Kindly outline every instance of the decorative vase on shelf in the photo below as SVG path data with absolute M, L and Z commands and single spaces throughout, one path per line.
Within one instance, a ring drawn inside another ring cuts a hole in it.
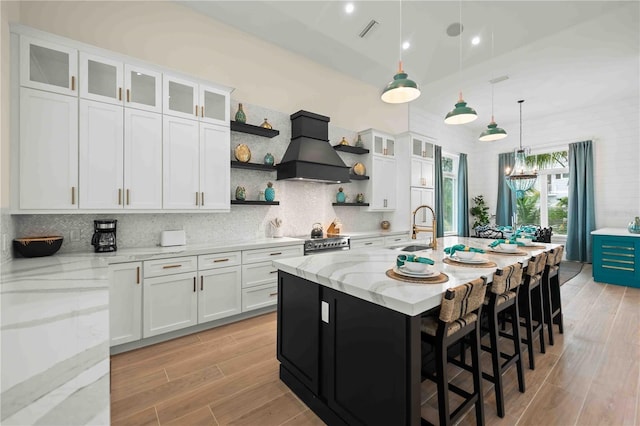
M 362 193 L 358 193 L 356 197 L 356 202 L 359 203 L 364 203 L 364 194 Z
M 267 182 L 267 187 L 264 192 L 265 199 L 267 202 L 271 202 L 275 200 L 275 190 L 273 186 L 272 182 Z
M 339 145 L 349 146 L 349 143 L 343 135 L 341 142 L 340 140 Z
M 364 148 L 364 144 L 362 140 L 360 135 L 359 134 L 355 143 L 355 146 L 360 148 Z
M 240 201 L 244 201 L 246 198 L 246 191 L 244 187 L 239 186 L 236 188 L 235 195 L 236 200 Z
M 266 165 L 273 166 L 274 164 L 274 157 L 271 153 L 267 153 L 264 157 L 264 164 Z
M 343 189 L 344 188 L 340 187 L 338 192 L 336 195 L 336 201 L 339 203 L 344 203 L 346 200 L 346 195 L 343 191 Z
M 243 104 L 241 103 L 238 104 L 238 109 L 235 115 L 235 121 L 238 122 L 242 123 L 246 123 L 246 117 L 245 113 L 243 109 Z
M 358 162 L 354 164 L 352 168 L 352 174 L 363 176 L 366 174 L 366 168 L 363 163 Z
M 383 220 L 381 223 L 381 228 L 384 230 L 388 230 L 390 227 L 390 222 L 386 220 Z
M 636 216 L 634 221 L 630 222 L 628 226 L 628 231 L 631 233 L 640 234 L 640 216 Z
M 251 157 L 251 152 L 249 148 L 246 144 L 241 144 L 237 145 L 234 151 L 235 158 L 240 162 L 241 162 L 245 163 L 250 161 Z
M 272 125 L 268 122 L 267 118 L 265 118 L 263 123 L 262 123 L 260 127 L 267 129 L 272 129 Z

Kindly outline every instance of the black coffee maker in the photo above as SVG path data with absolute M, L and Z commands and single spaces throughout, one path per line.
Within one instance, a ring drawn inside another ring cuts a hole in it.
M 109 219 L 107 220 L 94 220 L 94 232 L 91 243 L 95 248 L 95 252 L 112 252 L 117 250 L 116 239 L 116 230 L 117 220 Z

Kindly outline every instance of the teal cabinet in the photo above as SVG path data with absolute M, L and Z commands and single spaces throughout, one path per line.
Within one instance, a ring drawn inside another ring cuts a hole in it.
M 604 283 L 621 285 L 640 288 L 640 238 L 636 236 L 613 235 L 599 234 L 593 233 L 593 277 L 595 281 Z

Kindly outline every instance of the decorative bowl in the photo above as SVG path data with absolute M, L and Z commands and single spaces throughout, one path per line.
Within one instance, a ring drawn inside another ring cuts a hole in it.
M 402 267 L 409 271 L 421 273 L 426 271 L 429 267 L 429 265 L 423 263 L 411 261 L 406 261 Z
M 40 257 L 53 255 L 55 253 L 59 250 L 63 241 L 63 236 L 43 236 L 41 237 L 32 237 L 18 238 L 13 240 L 13 246 L 15 251 L 24 257 Z
M 456 251 L 455 254 L 459 259 L 465 260 L 469 260 L 474 258 L 476 254 L 476 252 L 470 251 Z
M 516 252 L 518 249 L 518 245 L 516 244 L 503 243 L 498 246 L 502 251 L 509 252 Z

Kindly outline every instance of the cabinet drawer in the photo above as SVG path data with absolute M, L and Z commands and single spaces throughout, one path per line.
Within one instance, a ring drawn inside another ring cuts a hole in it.
M 259 285 L 270 284 L 277 282 L 277 268 L 274 267 L 271 261 L 261 262 L 242 266 L 242 288 L 254 287 Z
M 280 258 L 303 256 L 303 248 L 302 243 L 300 245 L 296 246 L 276 247 L 264 249 L 247 250 L 242 252 L 242 263 L 245 264 L 260 262 Z
M 364 247 L 377 247 L 384 246 L 385 242 L 384 237 L 378 237 L 376 238 L 367 238 L 363 239 L 351 240 L 351 249 L 363 248 Z
M 166 259 L 146 261 L 144 263 L 144 278 L 175 274 L 180 273 L 196 271 L 197 269 L 197 256 L 188 256 L 186 257 L 179 257 Z
M 198 269 L 203 270 L 240 265 L 241 261 L 241 251 L 236 251 L 234 252 L 228 252 L 205 255 L 198 256 Z
M 404 242 L 409 242 L 411 237 L 407 234 L 403 235 L 390 236 L 384 237 L 384 241 L 385 245 L 391 245 Z
M 277 304 L 278 296 L 278 290 L 277 281 L 272 284 L 267 284 L 242 290 L 242 311 L 244 312 L 260 308 Z

